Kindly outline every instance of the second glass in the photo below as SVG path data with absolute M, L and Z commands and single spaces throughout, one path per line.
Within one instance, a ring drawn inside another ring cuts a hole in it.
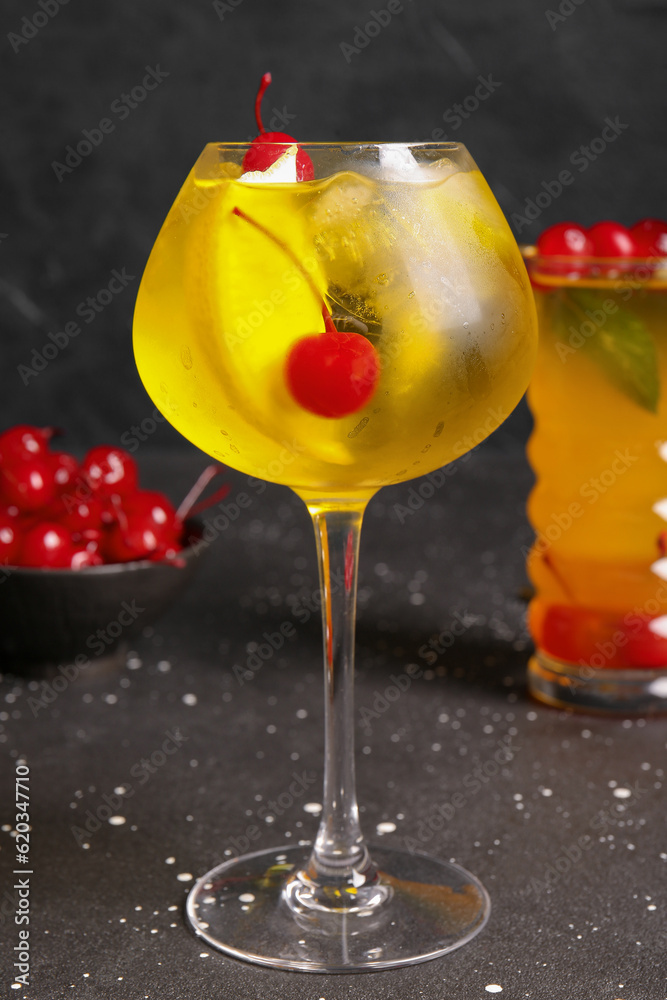
M 537 302 L 541 346 L 528 398 L 536 420 L 528 454 L 538 479 L 529 501 L 529 514 L 537 536 L 527 559 L 536 592 L 530 608 L 530 625 L 537 651 L 529 666 L 529 688 L 539 699 L 558 706 L 619 713 L 667 710 L 667 405 L 664 392 L 667 370 L 667 260 L 659 258 L 575 258 L 543 257 L 531 246 L 524 251 Z
M 319 556 L 324 635 L 326 749 L 322 819 L 314 845 L 307 848 L 288 845 L 232 859 L 200 878 L 189 897 L 187 915 L 197 935 L 226 953 L 265 965 L 320 973 L 380 969 L 423 961 L 456 948 L 479 931 L 488 917 L 488 897 L 479 882 L 461 867 L 432 857 L 384 847 L 368 849 L 360 828 L 355 789 L 353 693 L 354 633 L 359 532 L 366 503 L 381 486 L 403 482 L 449 463 L 493 431 L 511 412 L 526 388 L 534 359 L 536 332 L 532 294 L 519 251 L 495 199 L 465 148 L 459 144 L 299 144 L 313 164 L 314 179 L 295 183 L 241 175 L 247 144 L 208 144 L 187 179 L 154 246 L 138 295 L 134 327 L 136 362 L 147 390 L 168 421 L 208 454 L 248 474 L 290 486 L 306 503 L 314 524 Z

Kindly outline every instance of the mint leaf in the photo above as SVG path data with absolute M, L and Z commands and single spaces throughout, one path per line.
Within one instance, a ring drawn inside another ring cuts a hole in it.
M 593 324 L 597 328 L 589 335 L 584 334 L 585 340 L 582 346 L 595 360 L 605 372 L 610 381 L 639 405 L 653 413 L 657 412 L 661 390 L 657 350 L 653 337 L 643 322 L 633 311 L 619 306 L 615 312 L 607 313 L 602 306 L 607 297 L 590 289 L 571 289 L 559 289 L 557 310 L 560 322 L 571 336 L 571 327 L 583 331 L 584 323 Z

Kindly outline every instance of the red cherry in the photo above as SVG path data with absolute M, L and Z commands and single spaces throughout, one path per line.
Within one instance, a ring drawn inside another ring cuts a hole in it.
M 28 530 L 24 536 L 19 549 L 18 558 L 18 565 L 32 567 L 65 568 L 70 566 L 73 549 L 70 533 L 58 523 L 45 521 L 34 526 Z
M 144 525 L 143 518 L 137 518 L 128 516 L 125 525 L 116 524 L 110 529 L 104 545 L 104 554 L 109 562 L 123 562 L 144 559 L 157 550 L 163 542 L 160 535 Z
M 22 516 L 22 513 L 17 506 L 10 504 L 8 505 L 0 505 L 0 516 L 4 517 L 8 517 L 15 522 Z
M 55 486 L 52 466 L 42 458 L 32 458 L 13 465 L 8 465 L 0 467 L 0 492 L 7 503 L 16 506 L 22 511 L 34 511 L 50 504 L 55 495 Z
M 48 443 L 54 433 L 53 428 L 40 428 L 29 425 L 17 425 L 0 434 L 0 465 L 12 464 L 37 457 L 45 456 L 48 451 Z
M 64 452 L 56 452 L 49 454 L 47 460 L 52 467 L 55 486 L 58 493 L 62 493 L 74 486 L 79 472 L 79 464 L 76 458 L 71 454 Z
M 175 508 L 164 494 L 156 491 L 144 491 L 138 491 L 125 501 L 123 508 L 127 515 L 131 515 L 136 518 L 143 517 L 146 527 L 165 537 L 179 538 L 182 533 L 183 526 L 177 516 Z
M 105 509 L 101 500 L 94 498 L 82 500 L 75 499 L 64 502 L 61 500 L 55 507 L 59 508 L 62 512 L 58 518 L 59 522 L 71 532 L 81 534 L 89 529 L 101 531 Z
M 263 171 L 273 164 L 292 145 L 297 144 L 293 137 L 283 132 L 266 132 L 261 119 L 261 104 L 263 96 L 272 79 L 271 73 L 265 73 L 261 80 L 255 103 L 255 115 L 260 134 L 254 139 L 243 160 L 243 166 L 244 172 L 253 171 Z M 297 181 L 307 181 L 314 179 L 314 169 L 310 157 L 299 146 L 296 159 L 296 173 Z
M 613 221 L 603 221 L 589 228 L 588 235 L 593 244 L 594 252 L 598 257 L 634 257 L 639 255 L 638 248 L 630 231 L 623 226 Z
M 254 139 L 243 160 L 243 166 L 244 172 L 255 171 L 264 171 L 285 153 L 290 146 L 296 144 L 296 139 L 282 132 L 264 132 Z M 308 181 L 314 179 L 314 170 L 311 157 L 299 146 L 296 158 L 296 181 Z
M 666 638 L 650 630 L 650 621 L 643 621 L 639 631 L 628 628 L 629 637 L 625 652 L 628 668 L 646 668 L 663 667 L 667 665 L 667 638 Z
M 636 245 L 639 255 L 648 257 L 657 256 L 667 256 L 667 222 L 653 218 L 647 218 L 635 224 L 630 231 Z
M 541 234 L 537 241 L 537 248 L 540 254 L 547 256 L 555 255 L 572 256 L 589 256 L 593 254 L 594 250 L 593 242 L 582 227 L 575 223 L 565 222 L 550 227 Z
M 4 565 L 12 565 L 18 552 L 20 543 L 20 534 L 19 523 L 16 517 L 0 511 L 0 563 Z
M 338 418 L 352 414 L 367 404 L 375 392 L 379 377 L 379 359 L 373 346 L 362 334 L 333 331 L 304 337 L 293 345 L 286 362 L 285 375 L 288 386 L 295 399 L 304 409 L 323 417 Z
M 79 533 L 81 537 L 80 545 L 92 552 L 100 553 L 101 548 L 103 544 L 105 536 L 103 531 L 99 529 L 88 528 Z
M 172 543 L 159 546 L 148 558 L 153 562 L 158 562 L 167 559 L 174 559 L 184 546 L 179 543 Z M 178 565 L 185 565 L 181 560 Z
M 124 450 L 112 446 L 102 445 L 90 449 L 83 461 L 80 472 L 85 481 L 93 492 L 108 496 L 115 494 L 126 496 L 132 493 L 137 489 L 138 479 L 138 471 L 134 459 Z
M 86 547 L 77 547 L 72 551 L 69 566 L 72 569 L 76 570 L 92 566 L 102 565 L 104 561 L 102 557 L 98 552 L 90 550 Z
M 172 505 L 164 495 L 151 491 L 141 491 L 128 499 L 118 511 L 118 520 L 109 530 L 104 546 L 104 551 L 108 560 L 114 562 L 123 562 L 136 559 L 144 559 L 155 555 L 160 559 L 167 551 L 178 548 L 182 531 L 182 525 Z

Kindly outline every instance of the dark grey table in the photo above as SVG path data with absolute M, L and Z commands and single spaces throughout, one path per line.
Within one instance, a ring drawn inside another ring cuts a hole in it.
M 413 483 L 382 492 L 369 507 L 363 534 L 358 639 L 358 782 L 364 828 L 372 841 L 381 822 L 396 826 L 381 839 L 454 858 L 479 875 L 492 895 L 492 918 L 481 936 L 446 958 L 399 971 L 332 977 L 273 971 L 227 959 L 198 942 L 185 927 L 181 909 L 192 879 L 240 845 L 251 824 L 261 829 L 256 848 L 313 837 L 318 819 L 303 806 L 321 800 L 322 700 L 319 621 L 307 609 L 317 585 L 314 546 L 305 509 L 289 491 L 270 486 L 259 496 L 241 475 L 232 474 L 232 494 L 248 491 L 253 501 L 217 539 L 184 599 L 138 641 L 128 661 L 115 669 L 89 668 L 43 710 L 29 700 L 40 695 L 41 682 L 5 675 L 0 688 L 0 823 L 12 823 L 14 765 L 24 755 L 30 765 L 33 832 L 30 937 L 32 968 L 29 988 L 13 991 L 11 966 L 19 929 L 13 922 L 14 843 L 6 825 L 1 834 L 3 994 L 45 1000 L 86 997 L 178 1000 L 185 998 L 418 998 L 480 1000 L 491 995 L 540 1000 L 663 1000 L 667 997 L 665 945 L 667 846 L 664 815 L 667 721 L 570 716 L 532 703 L 526 697 L 525 581 L 521 548 L 531 536 L 522 510 L 531 479 L 523 459 L 480 448 L 419 508 Z M 146 485 L 167 485 L 177 499 L 204 463 L 202 456 L 141 458 Z M 255 646 L 289 621 L 297 633 L 243 684 L 238 681 Z M 414 661 L 426 671 L 392 704 L 381 699 L 392 678 Z M 300 774 L 306 789 L 267 823 L 268 804 L 288 788 Z M 427 821 L 459 790 L 466 801 L 436 833 Z M 458 623 L 461 634 L 441 655 L 427 656 L 429 642 Z M 512 759 L 497 765 L 497 750 L 510 746 Z M 88 814 L 100 828 L 82 834 Z

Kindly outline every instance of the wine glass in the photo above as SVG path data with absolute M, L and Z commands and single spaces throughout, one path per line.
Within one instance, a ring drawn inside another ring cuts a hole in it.
M 527 386 L 535 354 L 536 328 L 532 295 L 520 253 L 494 197 L 466 149 L 458 143 L 319 143 L 294 146 L 280 159 L 306 154 L 313 161 L 312 179 L 284 181 L 285 171 L 241 176 L 247 143 L 207 144 L 179 194 L 154 245 L 139 291 L 134 322 L 135 359 L 144 385 L 161 412 L 187 438 L 210 455 L 250 475 L 288 485 L 304 500 L 313 520 L 319 559 L 324 637 L 325 751 L 323 810 L 314 845 L 286 845 L 229 859 L 199 879 L 189 895 L 186 914 L 195 932 L 210 945 L 240 959 L 285 969 L 330 973 L 382 969 L 425 961 L 462 945 L 481 930 L 489 915 L 488 895 L 476 878 L 459 866 L 422 854 L 366 844 L 360 826 L 355 789 L 353 694 L 355 608 L 359 535 L 364 509 L 378 488 L 433 471 L 469 450 L 508 416 Z

